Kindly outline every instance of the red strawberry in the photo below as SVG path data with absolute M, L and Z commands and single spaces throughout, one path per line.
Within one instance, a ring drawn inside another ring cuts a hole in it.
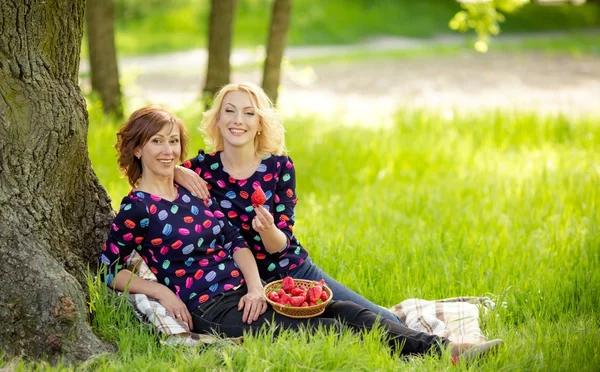
M 322 287 L 326 284 L 325 283 L 324 279 L 321 279 L 321 280 L 315 283 L 315 285 L 318 285 Z
M 316 304 L 316 303 L 311 301 L 311 302 L 308 303 L 309 306 L 315 306 Z
M 278 303 L 282 305 L 286 305 L 291 302 L 290 301 L 292 297 L 291 297 L 285 293 L 281 294 L 278 296 L 280 297 Z
M 287 292 L 292 292 L 290 291 L 296 287 L 296 286 L 292 277 L 288 276 L 284 278 L 282 282 L 282 289 Z
M 262 205 L 266 202 L 266 196 L 264 192 L 260 186 L 258 186 L 252 194 L 251 196 L 251 200 L 252 204 L 261 206 Z
M 302 295 L 306 296 L 306 294 L 305 290 L 299 287 L 295 287 L 289 292 L 294 296 L 298 296 Z
M 327 301 L 328 297 L 326 292 L 324 291 L 323 291 L 320 296 L 320 298 L 323 302 L 326 301 Z
M 306 301 L 302 303 L 301 306 L 302 307 L 308 307 L 309 305 Z
M 268 297 L 271 301 L 278 302 L 278 301 L 280 298 L 279 294 L 275 291 L 271 291 L 268 295 Z
M 296 307 L 300 307 L 304 302 L 305 304 L 305 298 L 302 296 L 294 296 L 290 298 L 289 302 L 291 306 Z
M 277 292 L 280 297 L 285 294 L 287 293 L 282 289 L 279 289 Z
M 321 286 L 315 285 L 315 286 L 310 288 L 307 292 L 307 299 L 312 302 L 316 302 L 321 296 L 321 295 L 323 292 L 323 290 Z

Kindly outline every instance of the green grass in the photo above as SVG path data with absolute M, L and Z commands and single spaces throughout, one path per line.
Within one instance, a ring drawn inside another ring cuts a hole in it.
M 447 23 L 460 8 L 454 0 L 376 0 L 358 0 L 354 1 L 338 0 L 295 0 L 293 6 L 292 21 L 288 36 L 288 45 L 354 44 L 370 37 L 384 35 L 428 38 L 441 33 L 451 33 Z M 209 1 L 175 0 L 171 1 L 149 0 L 121 0 L 116 2 L 116 43 L 119 56 L 158 53 L 202 47 L 206 46 Z M 569 30 L 588 27 L 600 26 L 600 6 L 595 3 L 579 7 L 567 5 L 546 7 L 531 4 L 518 12 L 507 17 L 507 22 L 502 25 L 503 32 L 515 32 Z M 234 20 L 234 47 L 254 47 L 265 44 L 270 16 L 270 0 L 239 0 Z M 88 52 L 84 41 L 83 54 Z
M 501 39 L 492 40 L 490 47 L 490 51 L 539 51 L 550 54 L 555 53 L 567 53 L 574 56 L 585 55 L 600 55 L 600 34 L 594 33 L 573 32 L 568 34 L 540 39 L 541 38 L 529 38 L 525 37 L 518 41 L 504 41 Z
M 299 201 L 295 233 L 314 259 L 329 274 L 379 304 L 389 306 L 411 297 L 431 299 L 465 295 L 489 296 L 499 305 L 485 320 L 484 332 L 490 337 L 504 338 L 506 344 L 471 369 L 476 370 L 594 370 L 600 360 L 600 265 L 600 152 L 600 125 L 597 117 L 546 116 L 508 111 L 457 113 L 450 120 L 434 111 L 401 109 L 392 128 L 369 128 L 329 125 L 317 117 L 287 118 L 288 144 L 297 169 Z M 119 354 L 103 356 L 83 366 L 91 370 L 298 370 L 389 370 L 398 369 L 435 371 L 450 368 L 446 359 L 435 357 L 414 358 L 407 362 L 391 355 L 374 331 L 363 341 L 353 335 L 322 332 L 314 336 L 288 334 L 274 341 L 269 334 L 248 338 L 244 346 L 220 345 L 188 350 L 159 345 L 149 331 L 134 320 L 129 309 L 92 284 L 92 298 L 97 298 L 94 328 L 103 338 L 119 345 Z M 96 106 L 90 106 L 90 155 L 94 169 L 112 197 L 115 208 L 129 189 L 117 172 L 114 149 L 116 125 L 102 120 Z M 202 110 L 199 104 L 182 116 L 190 126 L 193 139 L 191 152 L 202 146 L 196 127 Z

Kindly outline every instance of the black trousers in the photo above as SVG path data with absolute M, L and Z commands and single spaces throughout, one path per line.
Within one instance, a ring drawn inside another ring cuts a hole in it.
M 322 326 L 338 330 L 348 327 L 356 331 L 370 330 L 378 323 L 387 333 L 387 338 L 392 350 L 401 350 L 401 354 L 422 354 L 431 351 L 440 352 L 445 345 L 449 343 L 447 339 L 413 330 L 399 324 L 378 316 L 372 312 L 352 302 L 344 301 L 331 301 L 323 314 L 317 317 L 305 319 L 290 318 L 275 312 L 269 305 L 266 312 L 250 325 L 242 322 L 242 311 L 238 311 L 237 307 L 240 299 L 248 291 L 243 285 L 240 289 L 228 291 L 201 305 L 192 312 L 193 324 L 193 331 L 197 333 L 214 333 L 228 337 L 239 337 L 246 333 L 256 332 L 265 326 L 278 326 L 274 333 L 278 334 L 283 329 L 297 330 L 302 327 L 310 330 Z

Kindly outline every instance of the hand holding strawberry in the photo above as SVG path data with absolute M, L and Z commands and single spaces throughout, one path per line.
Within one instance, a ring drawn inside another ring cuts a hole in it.
M 271 229 L 277 229 L 274 223 L 274 218 L 272 214 L 266 209 L 263 206 L 255 205 L 254 208 L 256 215 L 252 220 L 252 228 L 256 231 L 261 234 L 270 230 Z

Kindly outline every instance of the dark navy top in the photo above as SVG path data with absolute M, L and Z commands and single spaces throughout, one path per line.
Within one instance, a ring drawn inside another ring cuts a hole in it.
M 135 249 L 160 282 L 168 287 L 185 303 L 191 312 L 202 303 L 219 294 L 234 288 L 244 282 L 242 275 L 232 257 L 236 250 L 248 247 L 238 232 L 225 218 L 223 213 L 214 206 L 212 201 L 203 202 L 184 188 L 178 185 L 178 194 L 172 202 L 142 191 L 132 191 L 122 201 L 119 212 L 114 220 L 107 240 L 99 257 L 100 263 L 107 266 L 105 282 L 110 285 L 117 270 L 121 268 Z
M 182 165 L 193 170 L 207 182 L 212 197 L 216 199 L 221 209 L 227 216 L 229 220 L 239 231 L 250 247 L 256 259 L 261 278 L 269 279 L 277 275 L 285 274 L 302 264 L 308 256 L 307 252 L 293 234 L 294 216 L 294 211 L 297 200 L 295 189 L 295 172 L 292 159 L 285 155 L 269 155 L 263 158 L 253 175 L 246 179 L 233 179 L 224 167 L 221 158 L 221 152 L 206 153 L 200 149 L 198 156 L 187 161 Z M 265 249 L 258 232 L 252 228 L 252 219 L 256 216 L 251 200 L 251 195 L 259 185 L 265 193 L 267 200 L 263 207 L 273 213 L 275 225 L 287 236 L 287 245 L 278 253 L 270 254 Z

